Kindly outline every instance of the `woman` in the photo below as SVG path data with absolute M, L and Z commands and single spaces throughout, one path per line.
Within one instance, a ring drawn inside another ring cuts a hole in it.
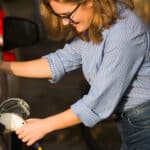
M 122 140 L 122 149 L 139 150 L 146 150 L 150 149 L 150 120 L 149 116 L 150 112 L 150 81 L 149 77 L 150 71 L 150 57 L 149 53 L 150 49 L 150 33 L 148 28 L 132 11 L 132 1 L 118 0 L 41 0 L 41 11 L 46 25 L 50 34 L 57 39 L 72 40 L 62 48 L 64 49 L 58 49 L 55 53 L 51 53 L 36 60 L 25 62 L 0 62 L 0 69 L 10 72 L 18 76 L 40 78 L 49 78 L 52 83 L 59 81 L 66 73 L 82 66 L 83 73 L 90 86 L 89 92 L 74 104 L 67 110 L 61 113 L 41 119 L 29 119 L 25 125 L 16 131 L 19 138 L 28 145 L 31 145 L 48 133 L 68 127 L 81 123 L 81 122 L 87 126 L 92 127 L 97 123 L 109 117 L 112 113 L 116 114 L 118 127 Z

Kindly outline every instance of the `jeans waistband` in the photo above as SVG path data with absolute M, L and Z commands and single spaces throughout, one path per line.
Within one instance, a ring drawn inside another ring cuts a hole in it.
M 138 112 L 144 111 L 143 110 L 144 107 L 144 110 L 149 109 L 150 109 L 150 100 L 148 101 L 143 103 L 133 108 L 127 110 L 121 113 L 115 113 L 115 119 L 118 120 L 119 120 L 127 116 L 129 117 L 132 116 L 137 115 L 137 111 Z

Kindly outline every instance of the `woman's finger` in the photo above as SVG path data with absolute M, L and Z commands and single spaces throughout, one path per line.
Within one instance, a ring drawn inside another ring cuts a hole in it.
M 22 141 L 25 143 L 29 141 L 30 141 L 31 138 L 29 136 L 25 136 L 27 137 L 22 138 Z
M 29 140 L 26 144 L 28 146 L 30 146 L 34 144 L 34 143 L 38 140 L 33 138 Z
M 31 118 L 24 121 L 27 123 L 32 123 L 38 120 L 38 119 L 33 118 L 35 119 Z
M 17 135 L 23 133 L 24 129 L 24 127 L 22 127 L 18 129 L 14 132 L 17 134 Z

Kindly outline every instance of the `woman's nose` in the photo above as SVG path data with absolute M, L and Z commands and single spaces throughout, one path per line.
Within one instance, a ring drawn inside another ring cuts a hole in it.
M 68 25 L 70 23 L 69 19 L 65 18 L 62 19 L 63 25 Z

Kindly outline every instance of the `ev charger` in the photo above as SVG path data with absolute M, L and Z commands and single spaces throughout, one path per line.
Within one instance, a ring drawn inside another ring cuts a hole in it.
M 27 102 L 21 99 L 17 98 L 12 98 L 8 99 L 4 101 L 0 104 L 0 120 L 1 130 L 0 132 L 2 133 L 6 133 L 13 132 L 20 128 L 25 122 L 25 120 L 30 114 L 30 108 Z
M 15 131 L 25 124 L 25 120 L 30 114 L 30 108 L 27 102 L 21 99 L 17 98 L 11 98 L 4 101 L 0 104 L 0 133 L 1 135 L 6 133 L 10 133 Z M 42 148 L 39 142 L 36 142 L 33 146 L 34 148 L 38 150 L 42 150 Z
M 25 122 L 23 118 L 18 115 L 14 113 L 2 113 L 4 114 L 0 114 L 0 125 L 1 123 L 4 128 L 3 131 L 4 129 L 3 133 L 9 133 L 15 131 L 21 127 Z

